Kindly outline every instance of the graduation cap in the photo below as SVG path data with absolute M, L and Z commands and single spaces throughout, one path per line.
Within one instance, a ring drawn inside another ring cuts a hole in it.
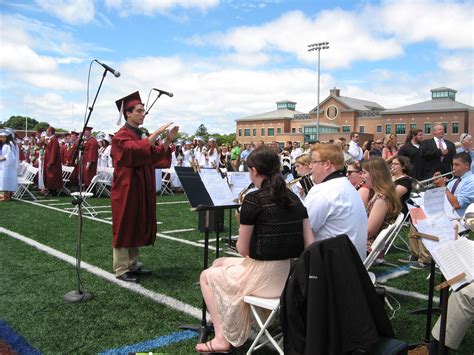
M 70 134 L 73 135 L 73 134 L 77 136 L 79 135 L 79 133 L 75 131 L 70 131 Z
M 0 136 L 8 136 L 8 134 L 6 130 L 2 129 L 0 131 Z
M 92 131 L 93 129 L 93 127 L 90 127 L 88 126 L 84 128 L 84 131 Z
M 117 124 L 119 127 L 121 119 L 122 115 L 126 116 L 125 115 L 125 111 L 138 104 L 142 104 L 143 105 L 140 95 L 138 91 L 135 92 L 124 97 L 120 99 L 115 102 L 118 110 L 119 112 L 119 117 L 117 121 Z
M 194 139 L 198 141 L 202 141 L 203 143 L 204 139 L 200 136 L 195 136 Z
M 210 142 L 216 142 L 216 138 L 212 137 L 211 137 L 207 140 Z
M 187 140 L 183 143 L 186 145 L 191 145 L 192 143 L 192 141 L 191 140 Z

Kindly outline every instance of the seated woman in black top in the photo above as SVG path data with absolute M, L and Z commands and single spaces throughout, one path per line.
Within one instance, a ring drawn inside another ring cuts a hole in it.
M 280 173 L 280 158 L 271 147 L 263 146 L 256 149 L 249 155 L 247 162 L 251 180 L 258 189 L 246 195 L 242 203 L 237 251 L 245 258 L 227 257 L 217 259 L 210 268 L 202 272 L 200 279 L 202 293 L 214 325 L 215 338 L 206 343 L 198 343 L 195 349 L 199 352 L 226 352 L 233 346 L 240 346 L 247 340 L 251 327 L 251 321 L 248 305 L 243 302 L 244 296 L 249 295 L 271 298 L 280 296 L 288 276 L 291 258 L 299 257 L 304 248 L 314 241 L 306 209 L 295 194 L 288 189 Z
M 408 175 L 411 169 L 411 165 L 409 159 L 403 156 L 398 156 L 393 159 L 391 165 L 391 169 L 392 179 L 396 186 L 396 191 L 400 199 L 401 204 L 402 208 L 401 212 L 406 216 L 408 212 L 408 208 L 406 202 L 410 197 L 411 192 L 413 179 Z

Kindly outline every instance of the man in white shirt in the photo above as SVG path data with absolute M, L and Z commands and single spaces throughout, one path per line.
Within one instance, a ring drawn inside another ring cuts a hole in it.
M 362 200 L 355 189 L 341 171 L 344 165 L 344 157 L 340 148 L 333 144 L 316 144 L 311 151 L 311 161 L 312 177 L 315 184 L 308 193 L 304 203 L 307 209 L 311 226 L 315 240 L 318 241 L 334 237 L 341 234 L 346 234 L 355 246 L 362 260 L 364 260 L 367 254 L 366 244 L 368 227 L 367 216 Z
M 349 144 L 349 148 L 348 153 L 353 159 L 357 161 L 361 161 L 363 158 L 364 154 L 362 149 L 359 145 L 359 134 L 356 132 L 351 132 L 350 137 L 351 140 Z

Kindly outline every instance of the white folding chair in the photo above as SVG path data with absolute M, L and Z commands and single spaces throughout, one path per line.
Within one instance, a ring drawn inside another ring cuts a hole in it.
M 97 197 L 99 197 L 104 193 L 108 196 L 110 197 L 110 188 L 112 183 L 113 177 L 114 168 L 104 167 L 102 168 L 98 168 L 98 172 L 99 178 L 97 182 L 97 192 L 96 190 Z
M 409 246 L 407 242 L 400 236 L 400 232 L 405 223 L 409 218 L 409 213 L 407 213 L 407 215 L 403 218 L 401 222 L 396 228 L 394 232 L 394 235 L 386 249 L 386 254 L 390 250 L 393 245 L 396 249 L 402 250 L 401 251 L 409 253 Z M 399 237 L 399 239 L 406 247 L 406 249 L 403 248 L 395 245 L 394 244 L 396 238 Z
M 18 168 L 17 173 L 18 177 L 25 177 L 26 175 L 27 169 L 30 165 L 29 163 L 25 161 L 21 161 Z
M 66 185 L 70 180 L 70 178 L 74 170 L 74 166 L 70 166 L 62 165 L 62 174 L 63 188 L 59 191 L 58 196 L 63 192 L 67 195 L 71 195 L 71 191 L 66 187 Z
M 256 337 L 247 352 L 247 355 L 250 355 L 254 351 L 269 343 L 277 350 L 279 354 L 283 355 L 284 353 L 282 349 L 282 333 L 272 336 L 268 330 L 268 328 L 277 314 L 280 308 L 280 298 L 264 298 L 252 296 L 245 296 L 244 299 L 245 303 L 249 304 L 252 313 L 260 329 Z M 258 312 L 258 307 L 272 311 L 264 323 Z M 261 339 L 264 334 L 267 339 Z
M 392 239 L 396 236 L 396 232 L 398 228 L 402 225 L 404 218 L 403 214 L 401 212 L 397 217 L 396 221 L 385 228 L 379 234 L 375 239 L 371 246 L 371 251 L 364 261 L 363 263 L 367 270 L 371 267 L 380 253 L 385 251 L 387 246 L 391 243 Z
M 12 197 L 18 199 L 23 199 L 23 198 L 26 193 L 34 200 L 36 200 L 36 197 L 29 190 L 30 186 L 34 184 L 34 179 L 38 172 L 38 168 L 32 167 L 34 166 L 29 165 L 26 170 L 25 174 L 21 177 L 18 178 L 18 187 Z
M 87 188 L 86 191 L 80 192 L 75 192 L 71 193 L 71 197 L 72 196 L 76 199 L 82 198 L 83 207 L 85 212 L 85 214 L 89 214 L 90 216 L 94 217 L 98 214 L 97 213 L 94 209 L 86 200 L 88 198 L 94 196 L 94 195 L 93 191 L 98 179 L 99 179 L 99 175 L 95 175 L 92 179 L 90 184 Z M 70 218 L 73 214 L 77 214 L 79 208 L 76 204 L 69 216 Z
M 162 186 L 160 194 L 161 197 L 163 194 L 174 195 L 174 194 L 171 187 L 171 173 L 170 169 L 164 169 L 162 170 L 163 174 L 162 181 Z
M 371 246 L 371 251 L 364 261 L 363 263 L 374 285 L 376 285 L 376 279 L 374 274 L 369 271 L 370 267 L 372 266 L 376 259 L 379 254 L 385 250 L 387 245 L 396 237 L 397 228 L 401 228 L 404 218 L 404 216 L 401 212 L 397 217 L 396 221 L 388 226 L 380 232 Z M 386 297 L 385 302 L 389 308 L 393 311 L 393 307 L 390 303 Z

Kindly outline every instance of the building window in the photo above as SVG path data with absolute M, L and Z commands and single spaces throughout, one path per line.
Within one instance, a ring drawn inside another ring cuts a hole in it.
M 382 125 L 376 125 L 376 133 L 382 133 Z
M 365 126 L 359 126 L 359 133 L 365 133 Z
M 298 128 L 298 132 L 301 133 L 303 132 L 303 130 L 300 126 L 300 128 Z
M 397 134 L 405 134 L 406 132 L 405 124 L 397 124 L 395 125 L 396 133 Z
M 265 136 L 265 128 L 261 128 L 261 136 Z
M 459 132 L 459 123 L 457 122 L 453 122 L 452 125 L 452 134 L 458 134 Z
M 253 136 L 257 136 L 257 130 L 255 127 L 253 130 Z
M 424 126 L 424 134 L 431 134 L 431 123 L 425 123 Z
M 246 129 L 244 129 L 244 136 L 250 136 L 250 129 L 248 128 Z
M 292 133 L 296 133 L 296 128 L 292 128 Z
M 390 124 L 386 124 L 385 131 L 386 134 L 390 134 L 392 129 L 392 125 Z
M 444 132 L 447 133 L 448 131 L 448 123 L 445 122 L 443 123 L 440 124 L 444 127 Z
M 413 130 L 417 128 L 417 127 L 416 123 L 411 123 L 410 126 L 410 130 Z
M 351 126 L 345 125 L 343 125 L 342 128 L 342 132 L 347 133 L 351 131 Z
M 277 134 L 280 134 L 281 133 L 281 129 L 279 126 L 277 129 Z
M 239 129 L 239 134 L 237 135 L 242 136 L 242 129 Z
M 274 128 L 268 128 L 268 136 L 274 136 L 275 134 Z

